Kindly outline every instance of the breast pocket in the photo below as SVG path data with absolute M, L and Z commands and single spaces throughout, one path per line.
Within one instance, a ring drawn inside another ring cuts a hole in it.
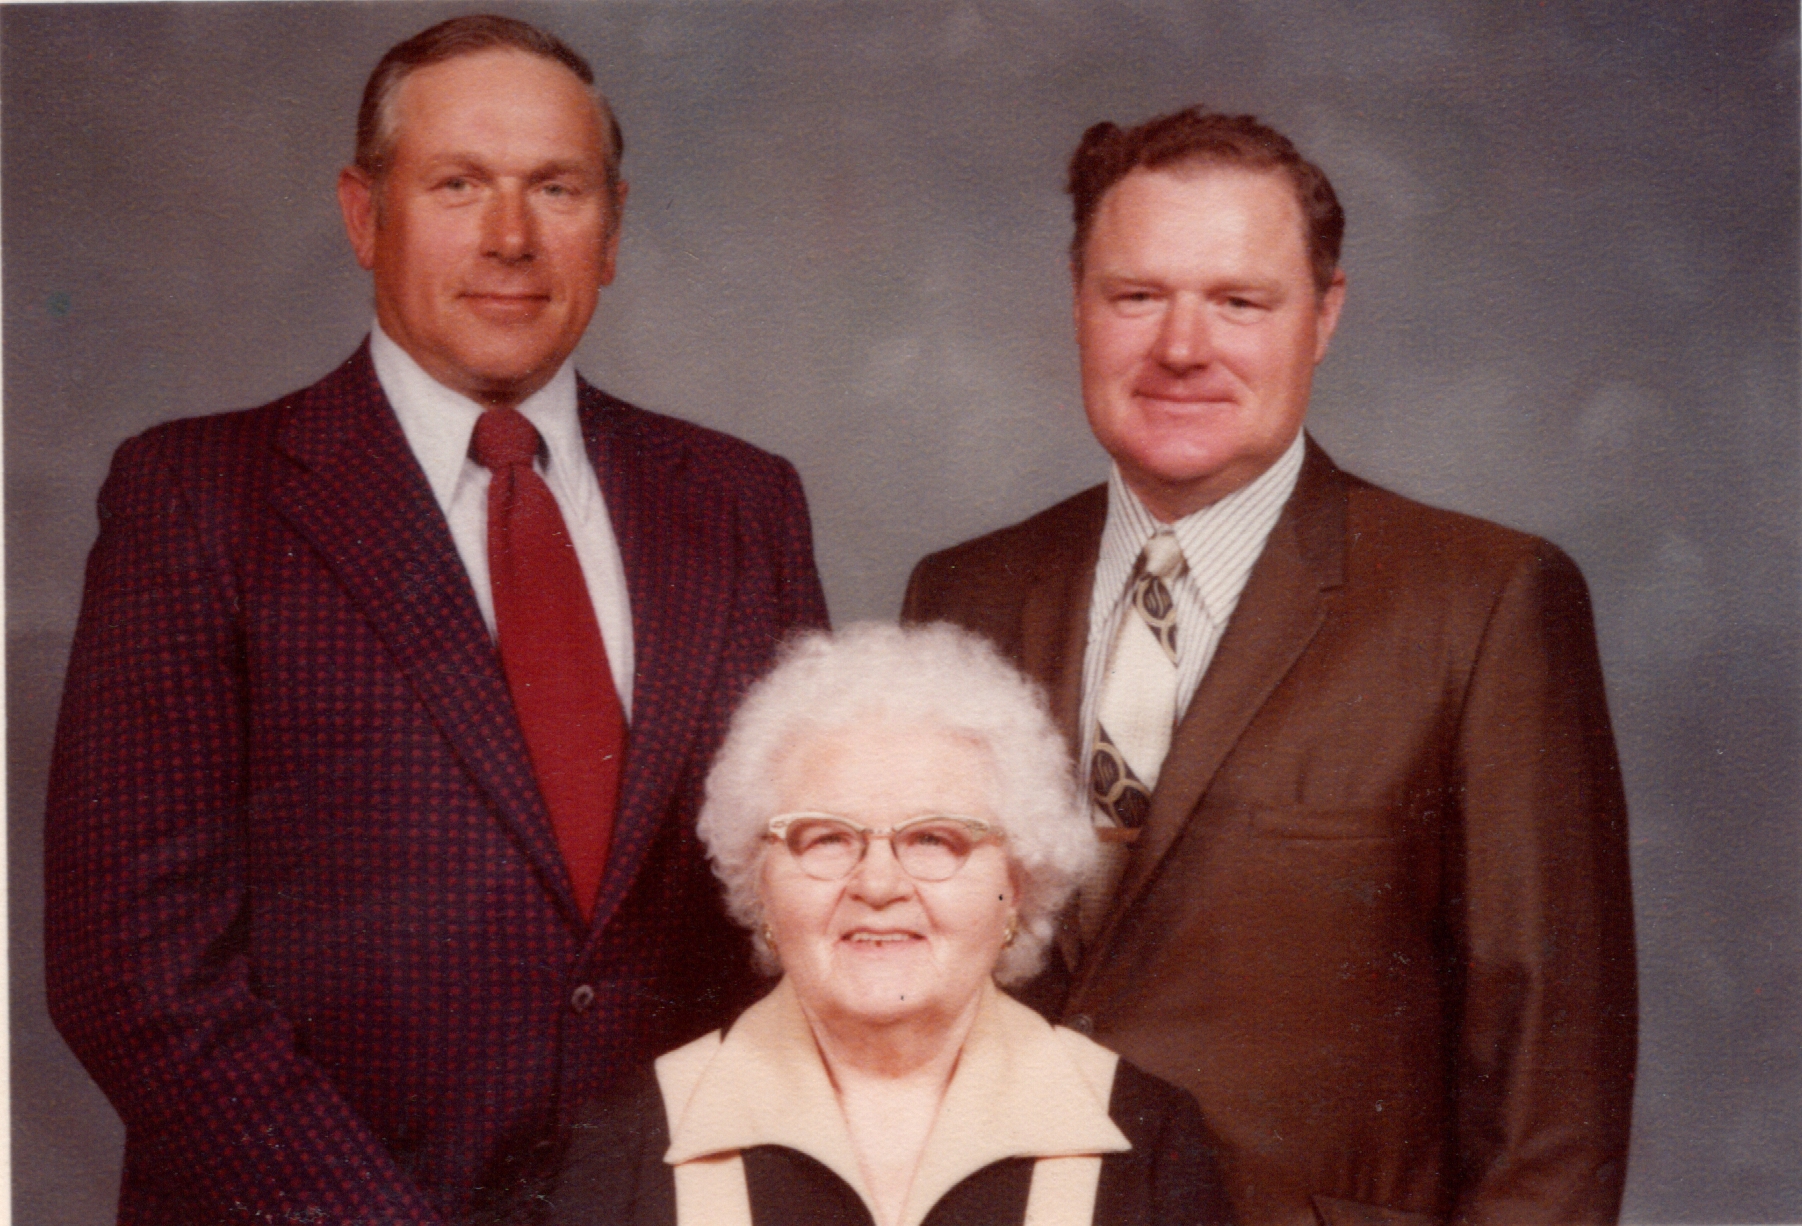
M 1399 943 L 1418 944 L 1416 927 L 1436 904 L 1441 862 L 1429 812 L 1405 802 L 1396 805 L 1324 806 L 1251 804 L 1242 807 L 1237 832 L 1215 845 L 1215 861 L 1234 881 L 1233 892 L 1243 908 L 1256 912 L 1273 933 L 1286 933 L 1298 945 L 1354 962 L 1365 961 L 1373 950 L 1394 948 Z
M 1253 806 L 1248 809 L 1249 824 L 1254 835 L 1283 839 L 1318 840 L 1388 839 L 1399 836 L 1417 823 L 1409 819 L 1406 810 L 1377 806 L 1330 808 L 1295 806 Z

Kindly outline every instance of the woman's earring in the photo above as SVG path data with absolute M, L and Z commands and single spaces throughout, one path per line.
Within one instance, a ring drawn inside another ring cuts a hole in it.
M 1002 944 L 1004 949 L 1012 947 L 1018 937 L 1020 929 L 1018 915 L 1011 915 L 1006 926 Z
M 761 925 L 761 936 L 767 948 L 773 953 L 777 949 L 772 930 L 767 921 Z

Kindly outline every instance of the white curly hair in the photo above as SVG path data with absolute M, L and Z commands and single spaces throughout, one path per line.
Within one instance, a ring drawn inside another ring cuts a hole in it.
M 767 824 L 781 802 L 772 783 L 776 758 L 799 742 L 873 719 L 923 724 L 981 744 L 995 765 L 995 813 L 1004 833 L 1003 845 L 1018 884 L 1019 935 L 1001 954 L 993 975 L 1003 985 L 1022 983 L 1041 968 L 1058 913 L 1094 861 L 1098 846 L 1086 803 L 1075 787 L 1069 754 L 1038 688 L 1004 660 L 985 639 L 945 622 L 912 628 L 861 622 L 837 632 L 809 632 L 786 643 L 773 670 L 753 687 L 739 706 L 707 779 L 697 831 L 725 888 L 729 913 L 752 933 L 760 970 L 776 975 L 781 965 L 763 937 L 763 908 L 759 890 Z

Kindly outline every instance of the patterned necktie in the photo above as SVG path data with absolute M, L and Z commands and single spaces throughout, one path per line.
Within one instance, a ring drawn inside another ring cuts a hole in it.
M 492 473 L 488 496 L 488 551 L 492 596 L 502 665 L 542 798 L 549 814 L 583 918 L 591 920 L 611 837 L 626 744 L 625 722 L 600 630 L 574 547 L 551 491 L 532 466 L 542 441 L 534 427 L 516 408 L 492 408 L 483 412 L 472 435 L 471 456 Z
M 1097 743 L 1091 762 L 1091 787 L 1096 801 L 1119 826 L 1142 826 L 1170 741 L 1176 717 L 1177 639 L 1173 599 L 1167 583 L 1183 570 L 1184 558 L 1173 534 L 1165 530 L 1152 536 L 1145 545 L 1130 597 L 1131 609 L 1123 616 L 1103 680 L 1097 707 Z
M 1082 885 L 1079 904 L 1081 929 L 1085 942 L 1095 937 L 1125 866 L 1128 838 L 1147 820 L 1153 791 L 1171 740 L 1177 713 L 1177 624 L 1169 582 L 1182 572 L 1185 559 L 1173 534 L 1166 529 L 1153 535 L 1144 547 L 1130 594 L 1131 608 L 1123 614 L 1096 703 L 1097 726 L 1089 773 L 1098 826 L 1123 828 L 1122 834 L 1111 839 L 1105 834 L 1098 867 Z

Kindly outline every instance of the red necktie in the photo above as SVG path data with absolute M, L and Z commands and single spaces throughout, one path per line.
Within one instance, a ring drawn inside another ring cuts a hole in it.
M 552 493 L 532 465 L 541 441 L 535 427 L 514 408 L 493 408 L 483 411 L 472 436 L 471 455 L 492 474 L 488 495 L 488 550 L 492 595 L 502 664 L 536 778 L 584 918 L 590 920 L 607 855 L 618 797 L 626 739 L 625 722 L 600 631 L 576 553 Z

